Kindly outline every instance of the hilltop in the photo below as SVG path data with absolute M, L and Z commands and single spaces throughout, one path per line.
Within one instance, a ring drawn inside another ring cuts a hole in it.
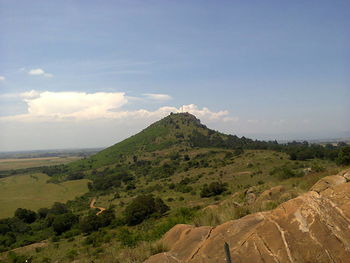
M 228 148 L 241 147 L 246 144 L 253 142 L 252 140 L 244 138 L 238 138 L 237 136 L 227 135 L 208 128 L 204 125 L 193 115 L 189 113 L 173 113 L 168 116 L 152 124 L 140 132 L 118 143 L 103 150 L 91 157 L 74 163 L 70 165 L 73 170 L 77 170 L 94 169 L 102 166 L 120 162 L 127 160 L 131 156 L 136 156 L 151 152 L 161 151 L 165 149 L 175 149 L 201 147 L 211 147 Z

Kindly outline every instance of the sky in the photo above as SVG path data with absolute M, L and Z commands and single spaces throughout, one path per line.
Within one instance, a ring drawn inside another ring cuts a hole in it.
M 73 148 L 106 147 L 132 135 L 172 112 L 191 112 L 210 128 L 231 134 L 259 139 L 293 140 L 350 137 L 350 1 L 330 0 L 261 1 L 153 0 L 147 1 L 133 0 L 97 1 L 87 0 L 35 1 L 0 0 L 0 151 Z

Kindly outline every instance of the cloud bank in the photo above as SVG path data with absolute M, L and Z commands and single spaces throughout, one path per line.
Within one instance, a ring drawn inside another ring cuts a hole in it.
M 76 92 L 57 92 L 45 91 L 41 92 L 33 90 L 19 94 L 19 98 L 26 103 L 27 109 L 27 113 L 1 117 L 0 120 L 29 122 L 48 121 L 52 122 L 65 121 L 80 121 L 106 119 L 130 120 L 145 119 L 150 119 L 154 120 L 165 116 L 171 113 L 188 112 L 193 114 L 199 118 L 209 121 L 224 121 L 237 120 L 229 116 L 229 111 L 212 111 L 205 107 L 201 108 L 194 104 L 184 105 L 180 107 L 168 106 L 164 106 L 152 111 L 146 109 L 126 110 L 122 107 L 128 104 L 128 98 L 124 92 L 98 92 L 94 93 Z M 172 98 L 168 95 L 164 94 L 155 94 L 142 94 L 151 101 L 166 101 Z

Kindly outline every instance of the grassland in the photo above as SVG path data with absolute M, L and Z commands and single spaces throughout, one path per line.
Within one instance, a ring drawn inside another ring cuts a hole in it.
M 45 166 L 56 165 L 61 164 L 65 164 L 81 159 L 81 157 L 74 156 L 70 156 L 68 157 L 52 157 L 30 158 L 20 158 L 4 159 L 0 159 L 0 171 L 10 170 L 21 169 L 36 167 Z
M 3 218 L 13 216 L 14 212 L 18 207 L 30 209 L 35 211 L 42 207 L 49 207 L 55 202 L 65 202 L 83 194 L 88 191 L 87 184 L 89 180 L 85 179 L 64 182 L 59 184 L 47 183 L 47 179 L 51 178 L 44 174 L 36 173 L 37 174 L 16 175 L 0 179 L 0 218 Z

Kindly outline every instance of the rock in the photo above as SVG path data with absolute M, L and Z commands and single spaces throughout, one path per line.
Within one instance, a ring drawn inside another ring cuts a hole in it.
M 348 172 L 343 175 L 343 177 L 347 180 L 345 181 L 350 181 L 350 172 Z
M 304 174 L 307 174 L 312 172 L 312 168 L 310 167 L 306 168 L 303 169 Z
M 146 260 L 147 263 L 170 262 L 198 263 L 225 262 L 224 242 L 229 244 L 233 263 L 261 263 L 265 262 L 302 263 L 314 262 L 321 263 L 343 263 L 350 262 L 350 182 L 346 183 L 344 177 L 340 178 L 332 176 L 321 180 L 312 188 L 316 189 L 283 203 L 274 210 L 252 214 L 237 220 L 232 220 L 216 227 L 196 227 L 188 225 L 177 225 L 167 232 L 163 238 L 163 242 L 171 249 L 167 252 L 155 255 Z
M 256 194 L 252 193 L 248 193 L 246 196 L 246 202 L 249 204 L 253 204 L 255 202 L 256 198 Z
M 284 187 L 279 185 L 279 186 L 272 187 L 271 189 L 266 190 L 262 193 L 261 194 L 258 198 L 258 200 L 267 200 L 276 199 L 276 197 L 279 197 L 285 190 L 285 188 Z
M 328 176 L 321 179 L 311 188 L 311 191 L 314 191 L 319 193 L 329 188 L 332 188 L 337 185 L 342 184 L 346 182 L 346 179 L 342 176 L 338 175 L 334 175 L 332 176 Z

